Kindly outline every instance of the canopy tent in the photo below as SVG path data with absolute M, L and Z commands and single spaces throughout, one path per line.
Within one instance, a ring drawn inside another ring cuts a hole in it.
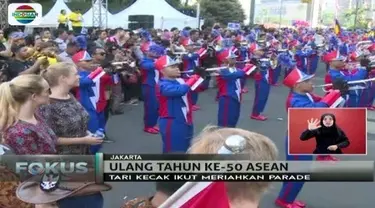
M 102 4 L 100 4 L 101 8 L 100 9 L 102 18 L 101 18 L 103 22 L 103 26 L 106 26 L 106 23 L 108 23 L 107 27 L 112 29 L 120 26 L 116 23 L 118 22 L 114 17 L 114 15 L 109 12 Z M 86 27 L 92 27 L 93 25 L 93 18 L 94 16 L 93 11 L 93 7 L 91 7 L 83 16 L 83 25 Z M 99 4 L 95 3 L 94 6 L 96 11 L 99 12 Z M 107 13 L 107 19 L 104 17 Z
M 195 29 L 198 25 L 197 18 L 186 15 L 177 10 L 170 5 L 164 0 L 138 0 L 130 6 L 124 10 L 114 15 L 115 18 L 121 27 L 127 28 L 130 21 L 128 16 L 139 15 L 150 15 L 154 16 L 154 28 L 169 29 L 173 27 L 181 28 L 189 26 Z
M 43 16 L 42 20 L 41 25 L 38 25 L 38 27 L 57 27 L 58 25 L 58 24 L 57 20 L 61 10 L 66 10 L 66 11 L 68 15 L 71 11 L 67 5 L 65 4 L 64 0 L 56 0 L 55 4 L 54 5 L 47 14 Z

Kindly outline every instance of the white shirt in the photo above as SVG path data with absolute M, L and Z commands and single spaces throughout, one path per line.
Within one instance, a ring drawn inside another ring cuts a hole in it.
M 73 63 L 72 57 L 64 51 L 63 53 L 59 54 L 59 59 L 60 57 L 63 62 Z
M 67 45 L 66 41 L 63 40 L 59 38 L 56 38 L 55 41 L 58 45 L 59 49 L 60 52 L 64 52 L 66 50 L 67 46 Z

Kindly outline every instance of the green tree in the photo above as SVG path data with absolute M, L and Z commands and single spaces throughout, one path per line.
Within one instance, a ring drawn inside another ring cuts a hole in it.
M 344 12 L 343 17 L 344 21 L 343 26 L 352 29 L 354 29 L 354 27 L 363 29 L 368 27 L 367 26 L 369 21 L 367 17 L 367 16 L 369 9 L 367 8 L 359 8 L 358 11 L 355 9 L 351 9 Z M 355 24 L 355 20 L 358 20 L 357 21 Z M 357 15 L 357 19 L 356 18 Z
M 173 7 L 177 9 L 179 9 L 183 7 L 183 5 L 182 5 L 180 0 L 166 0 L 166 2 L 167 2 Z
M 205 19 L 212 19 L 216 22 L 218 22 L 225 25 L 229 22 L 238 22 L 242 23 L 245 19 L 245 14 L 243 9 L 242 6 L 238 0 L 214 0 L 216 1 L 208 0 L 200 0 L 202 17 Z

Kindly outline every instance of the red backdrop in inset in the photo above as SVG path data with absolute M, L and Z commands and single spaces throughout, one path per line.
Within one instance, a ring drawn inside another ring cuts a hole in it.
M 350 145 L 346 148 L 342 148 L 343 154 L 366 154 L 367 143 L 366 114 L 366 109 L 358 109 L 342 108 L 338 109 L 320 108 L 290 108 L 288 114 L 289 146 L 289 154 L 311 154 L 315 149 L 316 144 L 315 137 L 307 141 L 300 141 L 300 134 L 308 128 L 307 120 L 312 118 L 320 120 L 321 115 L 327 113 L 331 113 L 335 115 L 336 119 L 337 126 L 341 128 L 344 131 L 350 142 Z

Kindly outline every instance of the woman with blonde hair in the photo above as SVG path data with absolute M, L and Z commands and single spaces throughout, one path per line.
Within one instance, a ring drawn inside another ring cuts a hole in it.
M 190 148 L 188 151 L 189 154 L 217 154 L 224 146 L 228 138 L 233 136 L 238 137 L 246 141 L 241 152 L 237 153 L 243 155 L 248 155 L 248 160 L 253 161 L 275 161 L 278 155 L 278 151 L 276 146 L 272 140 L 265 136 L 257 133 L 237 128 L 226 128 L 208 127 L 199 135 L 194 139 Z M 230 202 L 230 207 L 235 208 L 258 208 L 262 196 L 270 186 L 270 182 L 253 182 L 226 182 L 225 185 L 227 190 L 227 194 Z
M 89 115 L 83 107 L 74 97 L 70 92 L 72 89 L 77 87 L 81 84 L 93 83 L 86 77 L 80 79 L 77 69 L 74 64 L 68 63 L 59 63 L 49 66 L 44 72 L 43 70 L 42 75 L 50 85 L 51 89 L 51 93 L 49 97 L 49 105 L 44 105 L 40 107 L 40 112 L 58 137 L 62 145 L 58 147 L 58 154 L 89 154 L 89 145 L 94 145 L 102 143 L 103 140 L 90 136 L 90 132 L 88 132 Z
M 0 85 L 0 128 L 3 134 L 3 143 L 11 147 L 15 154 L 56 154 L 56 148 L 57 137 L 41 116 L 36 113 L 36 109 L 40 106 L 48 103 L 49 99 L 50 89 L 48 83 L 41 76 L 29 74 L 27 75 L 21 75 L 8 82 L 5 82 Z

